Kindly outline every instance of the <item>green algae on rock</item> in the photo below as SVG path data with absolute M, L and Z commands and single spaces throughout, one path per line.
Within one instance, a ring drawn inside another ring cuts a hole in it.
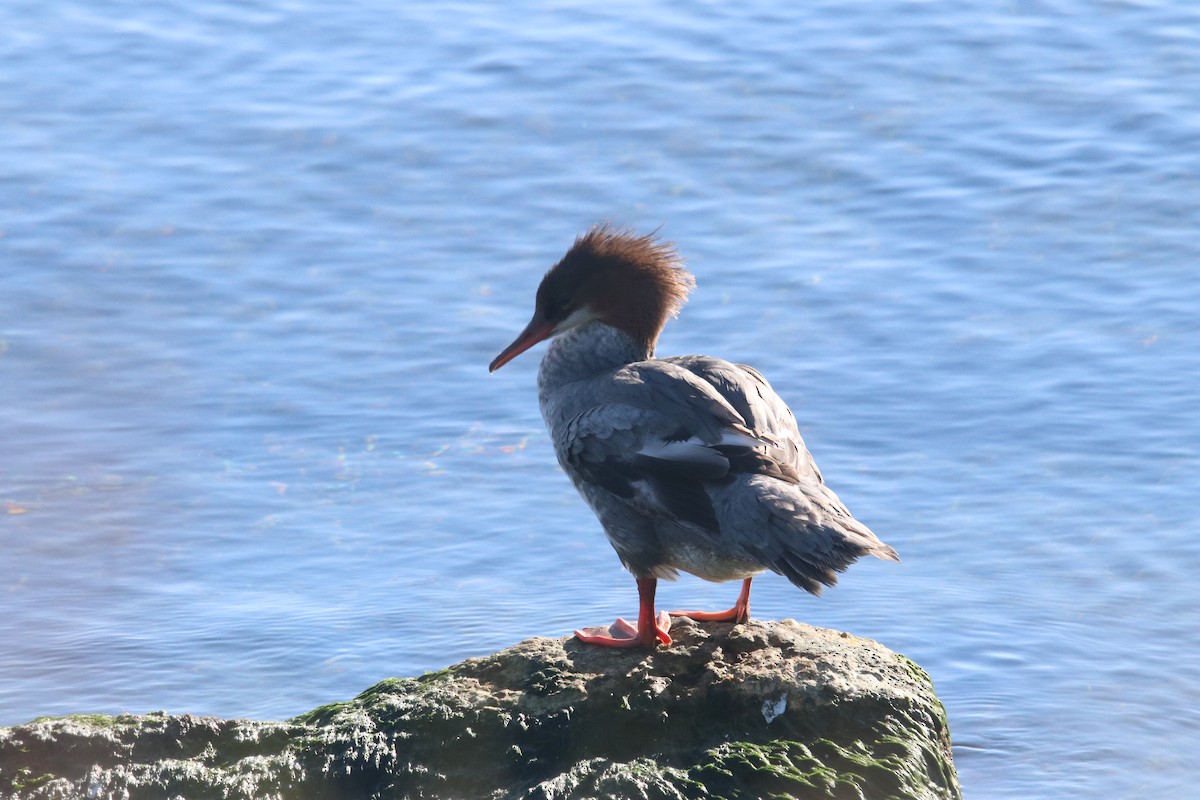
M 284 723 L 159 715 L 46 719 L 0 730 L 0 796 L 16 798 L 295 798 L 375 797 L 567 800 L 571 798 L 960 798 L 945 714 L 923 669 L 874 642 L 793 622 L 696 623 L 684 618 L 671 629 L 676 645 L 652 652 L 588 647 L 570 639 L 531 639 L 508 649 L 417 678 L 385 680 L 348 702 L 326 705 Z

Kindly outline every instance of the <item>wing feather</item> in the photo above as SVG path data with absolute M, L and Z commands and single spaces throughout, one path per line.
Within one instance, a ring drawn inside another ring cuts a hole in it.
M 579 414 L 566 425 L 562 450 L 567 463 L 582 478 L 601 486 L 645 514 L 692 523 L 716 534 L 719 527 L 707 487 L 727 484 L 738 475 L 759 474 L 794 483 L 812 475 L 805 450 L 790 412 L 755 370 L 704 356 L 635 363 L 619 371 L 599 395 L 600 403 Z

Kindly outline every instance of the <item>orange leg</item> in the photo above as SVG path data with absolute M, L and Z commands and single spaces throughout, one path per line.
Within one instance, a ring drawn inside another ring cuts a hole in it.
M 703 621 L 727 621 L 736 624 L 749 620 L 749 597 L 752 578 L 746 578 L 743 582 L 742 589 L 734 606 L 727 611 L 715 612 L 683 611 L 671 611 L 669 616 L 686 616 L 694 620 Z
M 577 630 L 573 634 L 582 642 L 599 646 L 628 648 L 635 647 L 643 647 L 654 649 L 658 643 L 669 646 L 672 642 L 668 632 L 670 627 L 670 617 L 664 612 L 655 615 L 654 602 L 657 580 L 653 578 L 637 579 L 639 595 L 639 616 L 637 627 L 620 618 L 607 629 L 607 633 L 587 633 Z

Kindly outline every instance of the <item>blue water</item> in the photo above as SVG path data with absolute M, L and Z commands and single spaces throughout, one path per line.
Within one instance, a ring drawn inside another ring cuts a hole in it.
M 384 677 L 416 674 L 537 635 L 558 635 L 635 611 L 634 586 L 556 464 L 538 416 L 534 383 L 538 349 L 489 377 L 485 365 L 527 321 L 537 280 L 582 229 L 603 219 L 664 232 L 687 257 L 700 286 L 659 352 L 715 354 L 757 365 L 791 404 L 831 486 L 905 561 L 861 563 L 819 601 L 771 575 L 755 583 L 754 616 L 791 617 L 876 638 L 928 668 L 949 711 L 959 773 L 970 798 L 1180 798 L 1200 779 L 1193 751 L 1200 738 L 1200 277 L 1200 5 L 1121 2 L 804 3 L 400 4 L 385 2 L 12 2 L 6 3 L 0 60 L 0 725 L 48 714 L 157 710 L 278 720 L 356 693 Z M 664 607 L 727 607 L 738 587 L 686 579 L 661 591 Z

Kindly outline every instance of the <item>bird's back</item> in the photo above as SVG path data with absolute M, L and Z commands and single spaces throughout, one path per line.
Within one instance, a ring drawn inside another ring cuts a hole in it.
M 895 560 L 898 555 L 855 518 L 825 482 L 798 429 L 791 410 L 758 371 L 748 366 L 705 356 L 683 356 L 662 360 L 683 368 L 705 381 L 736 410 L 757 441 L 753 447 L 723 449 L 729 461 L 729 472 L 720 480 L 710 481 L 706 487 L 718 523 L 720 544 L 738 561 L 747 556 L 759 564 L 788 577 L 793 583 L 813 593 L 836 582 L 836 575 L 864 554 Z

